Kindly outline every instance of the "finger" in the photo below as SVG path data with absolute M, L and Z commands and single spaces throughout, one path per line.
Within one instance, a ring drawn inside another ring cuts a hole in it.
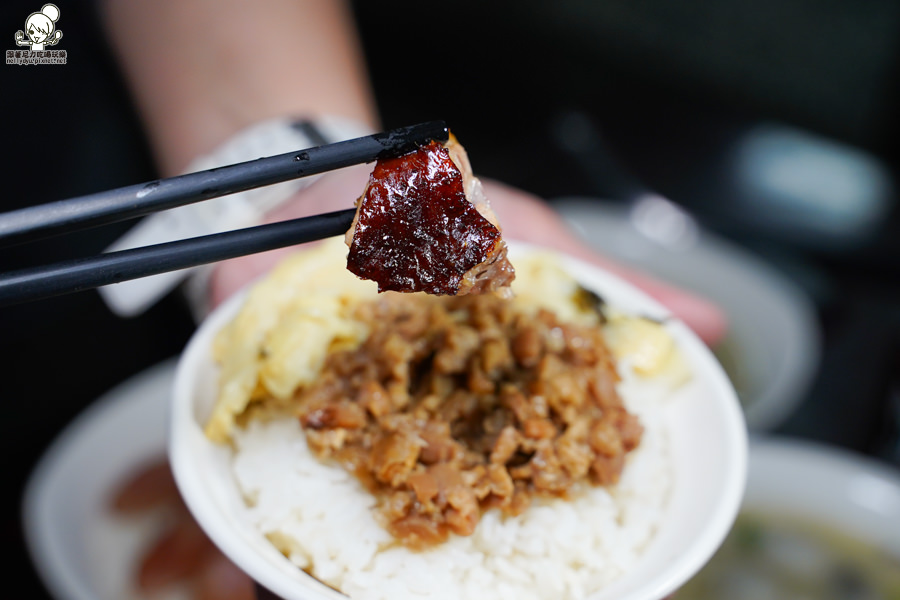
M 217 552 L 204 567 L 197 580 L 195 588 L 195 600 L 255 600 L 254 584 L 252 580 L 223 555 Z
M 590 248 L 569 228 L 558 214 L 545 202 L 529 194 L 493 181 L 484 181 L 485 193 L 500 221 L 505 239 L 516 239 L 543 246 L 554 248 L 598 265 L 638 287 L 665 306 L 678 318 L 685 322 L 706 344 L 713 345 L 720 341 L 727 331 L 727 321 L 724 314 L 718 306 L 704 298 L 633 270 L 602 256 Z
M 167 460 L 161 460 L 150 465 L 135 475 L 115 491 L 112 501 L 112 508 L 116 511 L 124 513 L 134 513 L 150 509 L 160 505 L 177 501 L 180 497 Z
M 207 560 L 217 551 L 194 520 L 187 517 L 158 541 L 142 559 L 138 572 L 138 584 L 141 589 L 147 591 L 158 590 L 177 581 L 183 580 L 199 573 Z

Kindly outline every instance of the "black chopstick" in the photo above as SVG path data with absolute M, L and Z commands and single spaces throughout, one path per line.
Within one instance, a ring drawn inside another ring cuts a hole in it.
M 449 132 L 444 121 L 433 121 L 373 135 L 213 169 L 121 188 L 80 197 L 21 209 L 0 214 L 0 246 L 17 244 L 72 231 L 121 221 L 146 215 L 150 213 L 254 188 L 321 173 L 394 155 L 403 154 L 430 140 L 447 141 Z
M 196 266 L 343 234 L 350 228 L 356 209 L 340 211 L 161 244 L 104 254 L 92 257 L 72 260 L 0 275 L 0 307 L 89 289 L 118 282 Z

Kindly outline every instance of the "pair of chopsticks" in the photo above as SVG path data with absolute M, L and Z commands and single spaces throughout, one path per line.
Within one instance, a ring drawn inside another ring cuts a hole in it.
M 8 246 L 143 216 L 155 212 L 234 193 L 407 153 L 432 140 L 447 141 L 450 132 L 443 121 L 434 121 L 364 137 L 223 167 L 31 207 L 0 214 L 0 246 Z M 62 262 L 40 267 L 0 274 L 0 306 L 36 300 L 120 282 L 340 235 L 350 228 L 356 209 L 349 209 L 319 215 Z

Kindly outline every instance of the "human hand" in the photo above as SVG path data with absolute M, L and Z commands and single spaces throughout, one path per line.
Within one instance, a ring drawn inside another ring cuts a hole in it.
M 153 543 L 144 549 L 136 567 L 133 580 L 134 588 L 150 596 L 175 585 L 189 590 L 192 600 L 255 600 L 253 582 L 220 552 L 205 535 L 181 500 L 167 461 L 161 460 L 140 471 L 118 488 L 113 495 L 111 509 L 121 516 L 141 516 L 156 511 L 165 515 L 165 526 Z
M 581 241 L 548 204 L 530 194 L 494 181 L 483 180 L 485 194 L 498 217 L 505 239 L 515 239 L 557 249 L 597 265 L 628 281 L 661 303 L 696 332 L 704 342 L 712 346 L 724 336 L 727 326 L 723 313 L 716 305 L 700 297 L 623 266 L 598 254 Z M 349 208 L 364 188 L 372 166 L 361 165 L 329 174 L 300 192 L 290 201 L 268 216 L 267 222 L 272 222 Z M 226 261 L 217 266 L 211 281 L 211 298 L 214 307 L 249 282 L 270 269 L 287 254 L 296 249 L 287 248 Z

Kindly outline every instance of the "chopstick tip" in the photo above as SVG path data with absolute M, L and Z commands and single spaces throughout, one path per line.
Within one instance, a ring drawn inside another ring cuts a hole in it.
M 396 129 L 373 136 L 385 149 L 378 154 L 378 159 L 396 157 L 408 153 L 433 140 L 442 142 L 446 142 L 449 138 L 449 128 L 444 120 L 436 120 Z

